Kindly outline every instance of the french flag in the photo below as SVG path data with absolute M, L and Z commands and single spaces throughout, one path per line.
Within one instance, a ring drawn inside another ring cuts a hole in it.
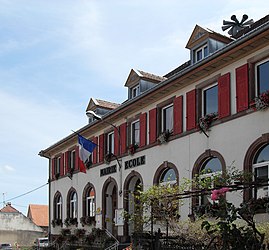
M 91 141 L 78 134 L 79 152 L 79 168 L 80 172 L 82 172 L 86 173 L 86 164 L 91 160 L 89 160 L 93 151 L 97 145 Z

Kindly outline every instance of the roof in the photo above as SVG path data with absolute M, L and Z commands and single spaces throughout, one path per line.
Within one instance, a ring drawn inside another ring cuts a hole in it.
M 47 227 L 49 223 L 49 210 L 48 205 L 42 205 L 30 204 L 28 208 L 28 212 L 27 217 L 31 219 L 36 225 L 43 227 Z
M 166 77 L 160 76 L 147 72 L 140 70 L 135 69 L 131 69 L 131 70 L 127 79 L 124 86 L 128 87 L 132 86 L 138 82 L 141 79 L 147 80 L 151 82 L 158 83 L 163 81 L 167 79 Z
M 12 207 L 10 203 L 7 203 L 5 207 L 3 207 L 0 211 L 2 213 L 21 213 L 13 207 Z
M 110 110 L 112 110 L 120 106 L 120 104 L 107 101 L 99 99 L 91 98 L 88 105 L 86 109 L 86 111 L 91 110 L 96 110 L 94 109 L 98 107 Z

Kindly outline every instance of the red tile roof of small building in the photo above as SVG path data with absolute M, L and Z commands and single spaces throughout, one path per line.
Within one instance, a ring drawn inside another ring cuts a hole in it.
M 19 213 L 18 209 L 17 211 L 14 207 L 12 207 L 10 203 L 7 203 L 6 206 L 1 209 L 0 212 L 5 213 Z
M 36 225 L 43 227 L 47 227 L 49 223 L 49 212 L 48 205 L 42 205 L 30 204 L 28 210 L 28 212 L 27 217 L 31 219 Z

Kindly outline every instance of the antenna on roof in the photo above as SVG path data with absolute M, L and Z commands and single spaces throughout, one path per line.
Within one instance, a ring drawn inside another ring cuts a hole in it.
M 223 20 L 223 24 L 222 29 L 224 31 L 230 28 L 230 29 L 227 33 L 233 37 L 235 37 L 238 32 L 246 27 L 250 26 L 254 21 L 251 19 L 247 21 L 246 20 L 248 19 L 248 15 L 244 14 L 241 21 L 239 22 L 237 18 L 236 19 L 236 15 L 232 15 L 231 18 L 232 21 L 227 21 Z

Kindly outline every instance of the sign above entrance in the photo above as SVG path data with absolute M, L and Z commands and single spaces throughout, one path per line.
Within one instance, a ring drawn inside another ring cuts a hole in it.
M 116 166 L 118 165 L 114 165 L 101 169 L 100 170 L 100 176 L 108 175 L 114 173 L 118 172 L 117 171 L 117 170 Z
M 142 165 L 144 165 L 146 163 L 145 158 L 146 160 L 145 155 L 143 156 L 139 156 L 141 157 L 136 158 L 126 161 L 125 162 L 125 169 L 128 169 Z

